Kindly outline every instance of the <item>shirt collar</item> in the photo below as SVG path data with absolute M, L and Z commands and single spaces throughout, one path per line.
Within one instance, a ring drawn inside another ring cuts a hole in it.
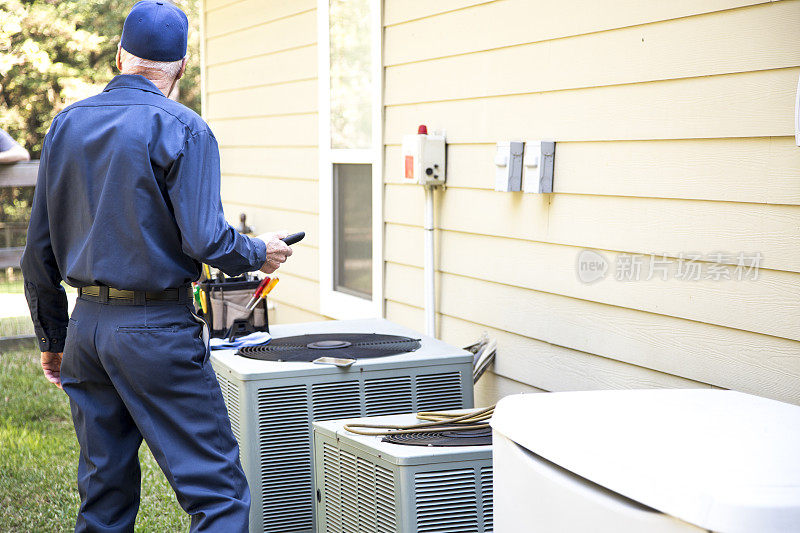
M 149 80 L 143 76 L 134 74 L 121 74 L 114 77 L 107 85 L 104 90 L 104 92 L 121 88 L 129 88 L 141 90 L 154 93 L 163 96 L 165 95 Z

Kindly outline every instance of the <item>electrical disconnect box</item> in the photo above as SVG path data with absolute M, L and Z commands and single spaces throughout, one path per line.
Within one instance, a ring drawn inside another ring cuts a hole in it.
M 497 144 L 495 159 L 495 185 L 494 190 L 504 192 L 517 192 L 522 190 L 523 157 L 524 145 L 523 141 L 512 141 L 508 142 L 501 142 Z
M 402 152 L 404 163 L 404 175 L 405 179 L 422 185 L 432 187 L 444 185 L 446 177 L 445 146 L 445 134 L 428 134 L 426 125 L 420 125 L 416 135 L 407 135 L 403 136 Z
M 553 193 L 554 166 L 555 146 L 555 141 L 530 141 L 526 143 L 523 161 L 523 187 L 525 192 L 532 193 Z

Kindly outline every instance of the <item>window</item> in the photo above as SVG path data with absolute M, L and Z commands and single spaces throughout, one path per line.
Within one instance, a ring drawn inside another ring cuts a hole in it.
M 381 0 L 318 0 L 319 40 L 319 79 L 320 235 L 320 307 L 323 314 L 337 318 L 382 316 L 382 152 L 381 123 L 382 119 Z
M 369 299 L 372 294 L 372 244 L 371 165 L 357 164 L 334 164 L 333 173 L 335 262 L 334 263 L 334 290 Z
M 367 149 L 371 148 L 372 112 L 371 106 L 372 88 L 372 76 L 370 46 L 371 42 L 369 8 L 370 0 L 330 0 L 329 39 L 330 49 L 329 56 L 330 78 L 330 147 L 336 149 Z

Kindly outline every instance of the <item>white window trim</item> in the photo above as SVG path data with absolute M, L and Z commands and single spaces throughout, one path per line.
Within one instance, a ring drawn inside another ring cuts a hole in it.
M 330 81 L 329 0 L 317 0 L 318 38 L 318 63 L 319 165 L 319 269 L 320 311 L 323 315 L 338 319 L 384 317 L 383 210 L 383 108 L 382 21 L 382 0 L 371 0 L 373 93 L 372 128 L 372 145 L 371 149 L 355 150 L 331 149 L 330 118 Z M 372 163 L 372 203 L 373 243 L 372 301 L 334 290 L 333 163 Z

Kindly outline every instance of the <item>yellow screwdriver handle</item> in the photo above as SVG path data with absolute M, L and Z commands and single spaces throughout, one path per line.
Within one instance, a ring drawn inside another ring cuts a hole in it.
M 261 297 L 266 297 L 278 283 L 279 279 L 277 276 L 274 276 L 267 285 L 262 291 L 261 293 Z

